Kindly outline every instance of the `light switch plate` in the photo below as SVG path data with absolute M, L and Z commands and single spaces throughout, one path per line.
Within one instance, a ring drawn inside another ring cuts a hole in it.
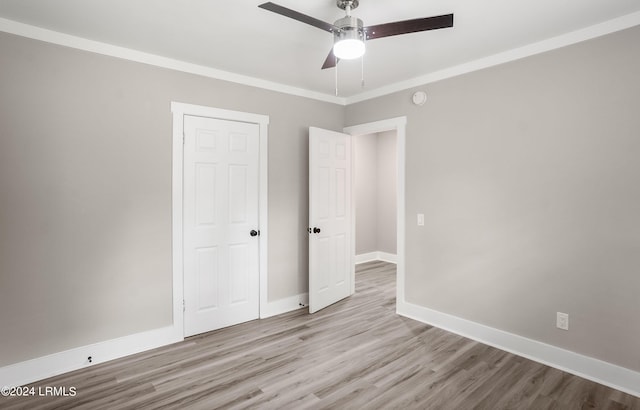
M 417 214 L 417 225 L 420 226 L 424 226 L 424 214 Z
M 557 312 L 557 322 L 556 324 L 557 328 L 564 330 L 569 330 L 569 316 L 567 313 Z

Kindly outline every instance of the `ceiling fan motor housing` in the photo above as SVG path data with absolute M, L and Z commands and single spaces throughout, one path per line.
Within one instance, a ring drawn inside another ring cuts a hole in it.
M 334 42 L 351 39 L 356 40 L 365 41 L 363 21 L 361 19 L 351 16 L 346 16 L 334 22 L 334 26 L 338 27 L 340 30 L 334 31 Z

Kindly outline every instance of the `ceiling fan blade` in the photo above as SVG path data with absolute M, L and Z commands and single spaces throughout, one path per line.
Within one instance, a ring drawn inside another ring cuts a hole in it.
M 333 52 L 333 48 L 332 48 L 329 53 L 322 67 L 323 70 L 328 68 L 332 68 L 336 66 L 339 60 L 334 54 Z
M 445 15 L 401 21 L 376 25 L 365 27 L 366 37 L 369 40 L 385 37 L 424 31 L 452 27 L 453 25 L 453 13 Z
M 313 26 L 332 33 L 338 29 L 334 25 L 315 18 L 293 10 L 287 8 L 276 4 L 271 2 L 267 2 L 258 6 L 258 7 L 293 19 Z

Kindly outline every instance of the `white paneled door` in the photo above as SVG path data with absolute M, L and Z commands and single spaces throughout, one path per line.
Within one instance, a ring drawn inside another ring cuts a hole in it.
M 350 295 L 353 264 L 351 246 L 352 223 L 351 208 L 351 174 L 352 170 L 351 157 L 351 136 L 327 130 L 311 127 L 309 133 L 309 305 L 309 312 L 313 313 Z
M 184 324 L 185 337 L 259 318 L 259 308 L 259 125 L 255 124 L 192 116 L 184 116 L 184 293 L 185 297 Z

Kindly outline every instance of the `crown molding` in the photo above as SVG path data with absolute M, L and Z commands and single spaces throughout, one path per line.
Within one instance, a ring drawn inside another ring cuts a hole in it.
M 50 43 L 141 63 L 244 85 L 345 106 L 412 88 L 432 83 L 549 51 L 640 25 L 640 11 L 548 39 L 427 74 L 374 89 L 348 97 L 340 97 L 249 76 L 234 73 L 170 58 L 66 34 L 6 19 L 0 18 L 0 31 Z
M 640 11 L 624 16 L 548 39 L 521 47 L 496 54 L 452 67 L 381 87 L 346 98 L 346 105 L 357 103 L 401 91 L 465 74 L 553 50 L 640 25 Z
M 32 39 L 81 50 L 178 71 L 249 86 L 335 104 L 346 106 L 346 99 L 344 98 L 253 77 L 234 73 L 140 51 L 113 45 L 38 27 L 6 19 L 0 18 L 0 31 Z

